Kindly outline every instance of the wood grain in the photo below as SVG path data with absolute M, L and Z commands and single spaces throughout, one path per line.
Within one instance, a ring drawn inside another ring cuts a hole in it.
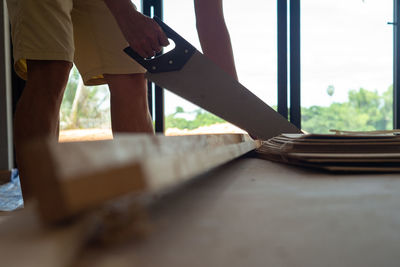
M 0 224 L 0 255 L 2 265 L 7 266 L 70 266 L 90 236 L 103 224 L 101 213 L 102 208 L 98 209 L 107 200 L 114 199 L 127 193 L 140 192 L 152 193 L 161 192 L 190 179 L 192 177 L 224 163 L 258 147 L 259 143 L 243 135 L 217 135 L 178 137 L 123 135 L 109 141 L 70 143 L 60 144 L 50 140 L 35 142 L 25 152 L 31 154 L 30 169 L 32 174 L 30 183 L 33 187 L 38 203 L 30 203 L 22 210 L 9 215 Z M 49 226 L 47 223 L 59 221 L 89 210 L 90 212 L 69 223 L 64 223 L 57 226 Z M 135 203 L 135 195 L 129 197 L 129 203 Z M 36 211 L 36 205 L 40 212 L 40 217 L 46 221 L 45 225 Z M 118 199 L 114 203 L 125 202 Z M 125 208 L 126 213 L 132 212 Z
M 78 220 L 71 224 L 65 224 L 60 227 L 44 227 L 39 219 L 38 215 L 33 206 L 28 206 L 22 210 L 8 214 L 7 218 L 3 219 L 0 223 L 0 265 L 11 267 L 29 266 L 36 267 L 48 267 L 69 266 L 76 258 L 76 256 L 84 244 L 89 235 L 89 231 L 93 228 L 94 224 L 89 217 L 85 219 Z
M 42 218 L 47 222 L 56 222 L 97 206 L 110 199 L 129 193 L 139 193 L 163 190 L 189 179 L 198 174 L 225 163 L 258 147 L 260 143 L 240 134 L 230 134 L 228 135 L 208 135 L 171 137 L 143 135 L 123 135 L 115 137 L 114 140 L 87 142 L 59 143 L 49 140 L 37 142 L 28 148 L 25 153 L 30 160 L 27 164 L 29 171 L 29 183 L 38 200 L 38 205 Z
M 284 134 L 262 142 L 262 146 L 256 150 L 259 157 L 274 161 L 301 166 L 336 172 L 400 172 L 400 137 L 392 134 L 369 134 L 366 131 L 364 135 L 350 134 L 342 135 L 332 134 L 328 135 L 316 134 L 309 134 L 305 135 L 295 134 Z
M 158 266 L 193 267 L 293 266 L 300 267 L 337 266 L 370 267 L 376 266 L 397 267 L 400 261 L 400 205 L 400 180 L 397 174 L 376 174 L 338 175 L 314 171 L 252 158 L 243 158 L 222 168 L 213 171 L 178 191 L 159 199 L 158 204 L 150 208 L 150 217 L 155 230 L 146 240 L 128 242 L 124 245 L 105 249 L 100 249 L 93 247 L 86 250 L 76 264 L 80 266 L 105 266 L 126 267 L 131 266 L 154 267 Z
M 374 266 L 397 267 L 400 260 L 400 216 L 400 180 L 397 174 L 373 174 L 336 175 L 309 170 L 253 158 L 243 158 L 221 168 L 215 169 L 199 177 L 195 181 L 157 198 L 156 203 L 148 208 L 154 231 L 142 241 L 131 240 L 118 246 L 104 247 L 92 246 L 81 249 L 77 260 L 77 253 L 89 228 L 85 224 L 60 228 L 37 228 L 31 233 L 21 230 L 31 225 L 33 213 L 22 215 L 9 223 L 6 228 L 0 223 L 0 255 L 5 266 L 107 266 L 120 267 L 141 266 L 146 267 L 161 266 L 192 267 L 290 266 L 306 267 L 321 266 L 341 266 L 364 267 Z M 31 242 L 25 239 L 34 240 L 38 229 L 44 240 Z M 8 241 L 12 236 L 19 241 Z M 58 256 L 64 248 L 65 254 Z M 18 249 L 18 254 L 11 254 Z M 14 231 L 9 230 L 13 224 Z

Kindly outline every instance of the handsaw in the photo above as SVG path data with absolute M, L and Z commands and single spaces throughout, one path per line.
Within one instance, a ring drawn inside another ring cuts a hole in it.
M 214 63 L 200 52 L 192 45 L 158 18 L 154 17 L 155 21 L 159 24 L 169 39 L 175 43 L 175 48 L 159 56 L 147 59 L 142 57 L 129 47 L 125 48 L 124 51 L 147 70 L 146 77 L 156 84 L 199 106 L 204 109 L 245 130 L 251 135 L 259 139 L 266 140 L 283 133 L 297 133 L 301 132 L 298 128 L 289 122 L 283 117 Z

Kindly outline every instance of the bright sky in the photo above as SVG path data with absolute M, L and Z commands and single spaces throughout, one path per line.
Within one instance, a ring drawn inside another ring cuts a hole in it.
M 301 0 L 301 29 L 302 97 L 301 102 L 302 106 L 321 105 L 328 105 L 333 101 L 340 102 L 347 101 L 347 90 L 363 88 L 371 90 L 385 91 L 392 83 L 393 34 L 391 26 L 386 24 L 393 19 L 393 0 Z M 231 35 L 238 74 L 240 82 L 264 101 L 270 105 L 276 105 L 277 99 L 277 60 L 276 56 L 277 48 L 276 0 L 254 0 L 250 1 L 236 0 L 224 0 L 225 19 Z M 200 50 L 195 24 L 193 1 L 167 0 L 164 3 L 164 19 L 171 27 Z M 182 106 L 187 112 L 197 107 L 166 91 L 166 114 L 174 113 L 176 106 Z M 336 93 L 330 98 L 325 91 L 329 85 L 333 85 Z M 136 0 L 135 2 L 140 9 L 140 1 Z
M 351 89 L 358 89 L 362 87 L 369 90 L 385 91 L 393 82 L 393 26 L 386 24 L 393 20 L 393 0 L 341 0 L 326 0 L 322 1 L 312 0 L 302 0 L 302 7 L 302 106 L 318 105 L 326 105 L 330 103 L 329 97 L 326 93 L 326 88 L 330 85 L 334 85 L 335 91 L 332 101 L 342 102 L 347 100 L 347 92 Z

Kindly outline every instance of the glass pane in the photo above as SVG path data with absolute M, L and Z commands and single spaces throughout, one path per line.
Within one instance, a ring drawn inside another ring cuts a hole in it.
M 74 66 L 70 74 L 69 79 L 61 106 L 60 113 L 60 141 L 75 141 L 101 139 L 108 139 L 112 138 L 111 129 L 109 90 L 107 85 L 95 86 L 84 86 L 78 71 L 75 66 Z
M 327 132 L 331 129 L 348 130 L 379 130 L 392 128 L 393 39 L 393 28 L 386 23 L 393 19 L 393 1 L 371 0 L 306 0 L 301 2 L 301 41 L 302 83 L 301 87 L 302 121 L 302 127 L 305 131 L 322 133 Z
M 240 82 L 259 97 L 265 102 L 272 106 L 276 106 L 277 89 L 276 28 L 276 1 L 255 0 L 250 2 L 235 0 L 224 0 L 224 13 L 227 26 L 229 30 L 233 47 L 236 66 Z M 181 129 L 167 130 L 167 133 L 181 133 L 186 131 L 178 131 L 185 128 L 190 129 L 201 127 L 200 132 L 229 131 L 236 128 L 221 125 L 221 121 L 215 118 L 210 118 L 212 123 L 219 123 L 212 127 L 204 128 L 211 121 L 200 119 L 199 114 L 204 112 L 196 106 L 171 93 L 166 90 L 165 97 L 165 110 L 167 127 L 173 127 Z M 169 0 L 164 2 L 164 16 L 166 23 L 201 51 L 196 29 L 195 21 L 194 6 L 193 1 Z

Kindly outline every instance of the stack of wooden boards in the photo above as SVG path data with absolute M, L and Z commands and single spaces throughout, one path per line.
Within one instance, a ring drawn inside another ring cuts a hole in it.
M 261 147 L 257 151 L 259 156 L 266 159 L 279 162 L 337 172 L 400 172 L 400 136 L 395 133 L 382 133 L 360 132 L 356 133 L 346 132 L 348 133 L 328 134 L 282 134 L 263 142 Z

